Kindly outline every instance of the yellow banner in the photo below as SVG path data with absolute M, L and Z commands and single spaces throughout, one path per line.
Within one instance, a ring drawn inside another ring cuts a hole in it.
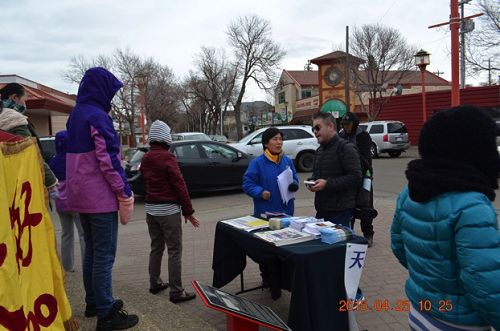
M 74 328 L 71 308 L 64 289 L 63 272 L 57 253 L 55 235 L 51 219 L 47 209 L 47 193 L 44 185 L 40 154 L 35 140 L 29 138 L 17 143 L 0 143 L 0 330 L 22 331 L 27 330 L 62 330 Z

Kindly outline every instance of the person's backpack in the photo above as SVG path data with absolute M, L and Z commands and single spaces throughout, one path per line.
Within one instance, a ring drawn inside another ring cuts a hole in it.
M 373 170 L 368 161 L 363 158 L 359 152 L 357 146 L 353 144 L 353 145 L 358 151 L 361 167 L 362 177 L 362 181 L 360 186 L 358 187 L 356 197 L 356 208 L 370 208 L 371 191 L 372 187 L 371 182 L 372 178 Z M 348 141 L 341 139 L 337 148 L 337 156 L 343 169 L 345 170 L 342 163 L 344 152 L 345 145 L 349 143 Z

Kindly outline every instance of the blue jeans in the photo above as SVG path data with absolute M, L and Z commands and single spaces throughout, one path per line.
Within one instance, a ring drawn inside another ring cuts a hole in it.
M 85 255 L 83 267 L 83 277 L 86 294 L 85 300 L 87 305 L 95 306 L 97 311 L 97 317 L 101 318 L 107 315 L 112 308 L 115 301 L 112 294 L 112 269 L 115 258 L 117 246 L 118 216 L 117 212 L 110 213 L 90 214 L 80 214 L 81 223 L 84 231 L 85 247 Z
M 339 224 L 344 226 L 351 227 L 351 221 L 353 216 L 354 210 L 355 209 L 348 209 L 346 210 L 339 211 L 333 212 L 317 212 L 316 217 L 316 218 L 320 219 L 323 218 L 325 222 L 326 221 L 333 222 L 331 223 Z

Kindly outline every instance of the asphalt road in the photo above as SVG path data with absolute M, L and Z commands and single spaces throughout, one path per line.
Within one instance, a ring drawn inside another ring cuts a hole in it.
M 404 188 L 407 183 L 406 178 L 404 173 L 409 162 L 418 156 L 417 147 L 413 147 L 398 158 L 391 158 L 384 154 L 379 158 L 373 160 L 375 197 L 382 198 L 396 199 L 399 192 Z M 209 193 L 192 197 L 193 204 L 197 215 L 217 219 L 221 219 L 226 216 L 231 217 L 247 212 L 251 212 L 252 203 L 250 198 L 241 191 Z M 310 176 L 310 173 L 299 173 L 301 186 L 296 196 L 296 206 L 313 204 L 314 195 L 303 186 L 302 182 Z M 132 221 L 140 221 L 145 219 L 144 200 L 139 196 L 136 200 L 135 208 Z M 500 199 L 496 199 L 494 203 L 496 209 L 500 212 Z M 56 229 L 59 228 L 59 222 L 56 222 Z M 53 215 L 57 220 L 57 215 Z

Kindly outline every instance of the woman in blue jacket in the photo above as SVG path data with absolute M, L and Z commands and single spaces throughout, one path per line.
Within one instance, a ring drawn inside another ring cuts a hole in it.
M 462 106 L 437 113 L 424 124 L 419 137 L 419 152 L 422 158 L 410 162 L 406 172 L 408 187 L 399 195 L 391 231 L 391 243 L 393 252 L 403 266 L 408 269 L 409 277 L 406 283 L 406 293 L 411 303 L 409 321 L 412 330 L 490 330 L 491 326 L 500 331 L 500 239 L 495 209 L 492 204 L 498 184 L 500 161 L 496 146 L 496 126 L 492 119 L 481 110 L 468 106 Z
M 272 127 L 264 131 L 262 135 L 262 143 L 264 151 L 262 155 L 251 161 L 243 178 L 243 188 L 244 192 L 253 198 L 254 206 L 254 216 L 259 217 L 262 213 L 269 212 L 274 212 L 285 213 L 292 216 L 294 212 L 294 198 L 285 204 L 282 199 L 280 193 L 277 180 L 278 175 L 288 168 L 292 169 L 293 177 L 293 183 L 289 185 L 288 190 L 295 193 L 298 189 L 298 177 L 292 160 L 283 154 L 283 134 L 278 128 Z

